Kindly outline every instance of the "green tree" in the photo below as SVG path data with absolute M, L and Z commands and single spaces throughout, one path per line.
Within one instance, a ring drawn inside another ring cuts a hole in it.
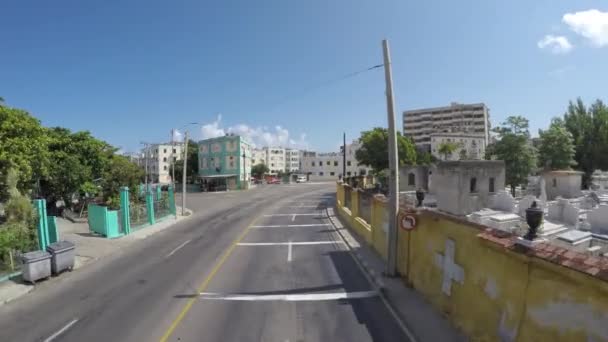
M 428 165 L 436 161 L 436 158 L 429 152 L 417 152 L 416 164 L 421 165 Z
M 262 178 L 264 175 L 270 171 L 267 165 L 263 163 L 261 163 L 254 165 L 251 169 L 251 174 L 254 176 L 258 178 Z
M 102 187 L 103 200 L 110 205 L 116 207 L 118 201 L 120 189 L 121 187 L 126 186 L 130 189 L 132 194 L 136 193 L 135 189 L 137 189 L 144 176 L 144 171 L 137 165 L 124 156 L 114 155 L 109 160 L 109 162 L 103 174 Z
M 575 151 L 574 159 L 581 170 L 585 172 L 584 179 L 586 185 L 591 174 L 596 169 L 608 169 L 608 107 L 600 100 L 596 100 L 588 109 L 579 97 L 575 102 L 570 101 L 566 112 L 564 115 L 564 124 L 566 128 L 572 135 Z
M 47 146 L 48 139 L 45 134 L 45 130 L 38 120 L 25 111 L 2 105 L 0 109 L 0 165 L 4 165 L 15 168 L 18 178 L 17 188 L 24 193 L 28 193 L 41 178 L 47 173 L 49 162 Z M 0 198 L 6 198 L 7 194 L 7 188 L 0 189 Z
M 370 167 L 377 173 L 389 168 L 388 154 L 388 129 L 376 127 L 369 131 L 362 132 L 359 140 L 362 146 L 356 152 L 355 156 L 359 164 L 365 165 Z M 416 164 L 416 151 L 411 139 L 403 136 L 397 131 L 397 145 L 399 161 L 400 165 L 411 164 Z
M 187 174 L 188 182 L 191 182 L 195 180 L 198 174 L 199 163 L 198 156 L 198 143 L 192 140 L 188 140 L 188 158 L 186 162 L 187 164 Z M 180 183 L 182 182 L 183 172 L 183 151 L 179 161 L 178 159 L 175 163 L 175 182 Z
M 443 160 L 448 160 L 451 156 L 453 152 L 457 150 L 459 146 L 457 143 L 451 142 L 443 142 L 439 144 L 437 152 L 441 155 L 443 156 Z
M 538 152 L 539 160 L 539 166 L 548 169 L 556 170 L 563 169 L 568 169 L 577 163 L 574 160 L 575 151 L 573 141 L 572 134 L 565 128 L 564 121 L 558 118 L 553 120 L 548 130 L 543 131 L 539 129 L 539 134 L 541 141 Z
M 528 128 L 528 120 L 520 116 L 511 116 L 500 126 L 495 128 L 493 131 L 498 133 L 498 140 L 487 147 L 485 154 L 485 159 L 496 159 L 505 161 L 505 180 L 506 184 L 510 186 L 512 195 L 515 196 L 515 187 L 525 183 L 528 175 L 532 172 L 536 164 L 536 155 L 535 150 L 529 141 L 530 136 Z

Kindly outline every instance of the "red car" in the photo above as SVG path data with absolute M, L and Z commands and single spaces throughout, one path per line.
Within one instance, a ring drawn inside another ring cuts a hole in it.
M 282 182 L 277 178 L 273 178 L 269 180 L 268 183 L 269 184 L 279 184 Z

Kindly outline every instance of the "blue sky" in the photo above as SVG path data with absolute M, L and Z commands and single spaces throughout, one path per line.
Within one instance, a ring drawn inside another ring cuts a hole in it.
M 344 130 L 349 140 L 357 137 L 362 130 L 387 124 L 382 68 L 317 88 L 322 83 L 382 62 L 381 39 L 388 38 L 391 44 L 398 123 L 403 110 L 459 102 L 484 102 L 490 107 L 493 126 L 512 113 L 529 117 L 533 131 L 546 126 L 552 116 L 563 114 L 569 100 L 580 96 L 587 102 L 606 97 L 608 70 L 608 2 L 539 0 L 531 1 L 356 1 L 352 0 L 266 1 L 183 1 L 129 0 L 87 1 L 73 0 L 39 1 L 3 0 L 0 4 L 0 94 L 11 106 L 26 108 L 48 126 L 60 125 L 77 130 L 87 130 L 128 152 L 136 150 L 140 141 L 168 141 L 169 130 L 190 122 L 206 123 L 205 134 L 229 131 L 250 133 L 259 143 L 265 141 L 305 145 L 318 150 L 336 150 Z M 200 128 L 191 127 L 196 138 L 202 135 Z

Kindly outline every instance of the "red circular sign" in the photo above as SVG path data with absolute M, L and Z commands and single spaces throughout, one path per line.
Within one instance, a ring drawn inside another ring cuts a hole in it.
M 403 214 L 399 216 L 399 224 L 401 229 L 408 230 L 413 230 L 416 226 L 416 220 L 415 216 L 406 214 Z

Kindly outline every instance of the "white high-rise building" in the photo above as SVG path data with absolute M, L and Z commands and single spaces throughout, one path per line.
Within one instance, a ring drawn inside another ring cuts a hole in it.
M 138 160 L 138 164 L 145 169 L 147 164 L 148 180 L 153 183 L 170 184 L 171 182 L 171 164 L 182 159 L 182 147 L 179 143 L 172 146 L 169 142 L 168 144 L 151 144 L 142 149 L 140 158 Z
M 443 133 L 457 133 L 469 136 L 479 136 L 484 142 L 484 148 L 489 142 L 490 123 L 489 118 L 489 110 L 484 103 L 468 104 L 451 103 L 451 105 L 446 107 L 440 107 L 411 110 L 403 112 L 403 131 L 404 135 L 412 138 L 416 146 L 421 150 L 432 152 L 432 144 L 431 135 Z
M 253 161 L 253 165 L 260 164 L 262 163 L 267 165 L 270 171 L 269 174 L 288 173 L 296 173 L 299 171 L 300 163 L 299 161 L 300 157 L 300 151 L 296 149 L 277 147 L 264 147 L 259 149 L 254 149 L 252 156 Z

